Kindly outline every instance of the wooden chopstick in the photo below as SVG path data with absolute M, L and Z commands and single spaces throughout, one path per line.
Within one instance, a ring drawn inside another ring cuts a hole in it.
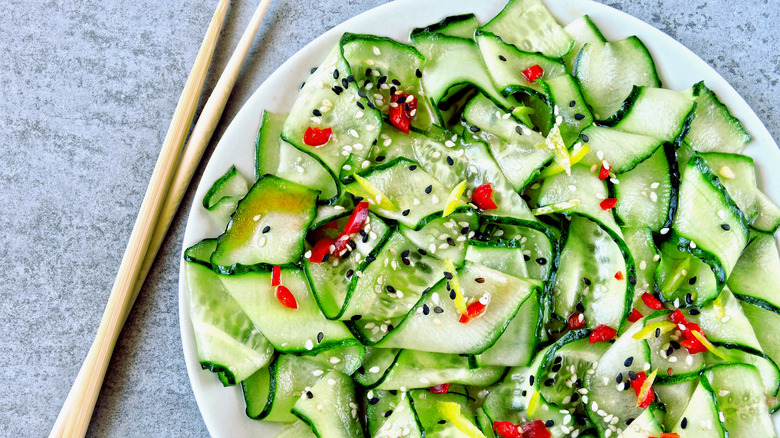
M 262 0 L 257 8 L 209 98 L 204 106 L 185 148 L 152 238 L 151 242 L 134 290 L 134 298 L 138 294 L 162 244 L 169 228 L 197 168 L 219 122 L 227 102 L 265 14 L 272 0 Z M 125 318 L 129 315 L 130 310 L 128 306 Z
M 95 339 L 51 432 L 49 437 L 83 437 L 86 433 L 109 361 L 127 313 L 127 308 L 132 306 L 135 286 L 150 244 L 154 229 L 162 210 L 163 204 L 183 145 L 192 122 L 216 45 L 217 40 L 225 18 L 229 0 L 220 0 L 176 108 L 125 252 Z

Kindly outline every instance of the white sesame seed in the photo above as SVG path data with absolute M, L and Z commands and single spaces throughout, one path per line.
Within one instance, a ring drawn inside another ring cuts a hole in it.
M 307 350 L 312 350 L 313 348 L 313 342 L 311 339 L 307 339 L 305 342 L 305 345 L 304 345 Z

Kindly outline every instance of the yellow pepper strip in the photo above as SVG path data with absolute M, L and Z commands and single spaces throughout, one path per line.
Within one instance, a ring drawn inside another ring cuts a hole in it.
M 523 123 L 527 126 L 532 126 L 533 124 L 532 120 L 531 120 L 529 115 L 535 113 L 535 110 L 529 107 L 525 106 L 517 106 L 512 110 L 512 114 L 516 117 Z
M 534 417 L 540 406 L 540 392 L 535 390 L 529 401 L 527 409 L 527 413 L 529 417 Z
M 687 273 L 691 271 L 691 263 L 690 258 L 686 258 L 679 262 L 673 271 L 673 274 L 663 282 L 665 283 L 661 287 L 662 296 L 669 297 L 678 289 L 685 279 Z
M 468 181 L 464 180 L 456 186 L 449 195 L 443 212 L 442 217 L 446 217 L 454 212 L 467 186 L 467 182 Z
M 471 438 L 485 438 L 485 436 L 476 425 L 467 419 L 461 412 L 461 405 L 453 402 L 439 402 L 438 407 L 444 419 L 449 421 L 459 430 Z
M 570 157 L 570 164 L 573 165 L 581 161 L 590 151 L 590 146 L 586 145 L 582 145 L 579 149 L 574 150 Z M 541 178 L 546 178 L 562 172 L 564 172 L 564 168 L 560 166 L 557 162 L 553 162 L 553 163 L 542 171 L 540 175 Z
M 548 205 L 542 206 L 531 211 L 533 215 L 537 216 L 551 214 L 561 212 L 577 207 L 580 203 L 579 199 L 572 199 L 574 200 L 565 201 Z
M 569 153 L 561 135 L 559 126 L 555 124 L 548 134 L 543 145 L 539 145 L 539 147 L 545 147 L 552 153 L 555 164 L 558 164 L 569 176 L 571 173 L 571 161 Z
M 699 332 L 694 330 L 690 333 L 700 342 L 712 353 L 722 359 L 728 362 L 732 362 L 732 358 L 727 354 L 713 344 L 703 335 Z
M 361 176 L 353 173 L 354 178 L 365 191 L 370 195 L 369 199 L 373 200 L 377 206 L 383 209 L 391 211 L 397 210 L 397 207 L 393 203 L 386 195 L 369 181 Z
M 655 335 L 656 330 L 660 329 L 660 333 L 666 333 L 674 330 L 677 326 L 676 324 L 670 321 L 661 321 L 649 324 L 639 331 L 633 335 L 633 338 L 639 340 L 651 338 Z
M 643 383 L 637 396 L 637 402 L 636 406 L 639 407 L 641 402 L 646 399 L 650 391 L 652 391 L 652 387 L 657 374 L 657 369 L 655 369 L 647 378 L 644 383 Z
M 451 290 L 455 293 L 455 297 L 453 301 L 459 314 L 464 316 L 468 312 L 466 303 L 459 283 L 458 274 L 452 261 L 449 257 L 444 260 L 446 271 L 452 275 L 452 279 L 449 279 Z

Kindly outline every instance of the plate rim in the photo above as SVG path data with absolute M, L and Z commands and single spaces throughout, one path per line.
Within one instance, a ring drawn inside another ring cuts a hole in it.
M 269 91 L 274 83 L 285 82 L 286 90 L 297 83 L 293 78 L 301 77 L 300 71 L 294 71 L 293 66 L 309 59 L 321 60 L 323 55 L 316 56 L 317 48 L 325 48 L 321 52 L 326 53 L 329 45 L 342 33 L 349 30 L 357 33 L 367 23 L 395 10 L 408 10 L 412 7 L 418 12 L 414 18 L 407 21 L 406 27 L 393 29 L 407 34 L 412 28 L 433 22 L 446 16 L 466 12 L 474 12 L 483 21 L 502 8 L 506 0 L 490 0 L 476 6 L 465 0 L 457 0 L 442 6 L 435 0 L 396 0 L 365 11 L 326 31 L 297 51 L 268 76 L 247 100 L 229 124 L 214 150 L 198 183 L 193 203 L 189 210 L 180 253 L 178 292 L 179 310 L 179 326 L 188 378 L 202 418 L 211 436 L 248 436 L 259 433 L 265 434 L 279 427 L 249 419 L 244 413 L 243 400 L 237 387 L 224 389 L 211 372 L 201 370 L 197 357 L 193 330 L 189 314 L 183 255 L 185 249 L 203 238 L 196 236 L 198 228 L 202 229 L 205 215 L 197 201 L 209 186 L 226 169 L 218 168 L 219 161 L 223 161 L 238 132 L 248 130 L 248 126 L 254 126 L 255 134 L 260 125 L 259 114 L 253 112 L 265 94 L 274 95 L 275 91 Z M 560 1 L 542 0 L 562 23 L 561 15 L 576 16 L 587 12 L 609 40 L 628 36 L 613 21 L 629 23 L 635 34 L 650 34 L 653 38 L 639 37 L 649 48 L 658 46 L 671 47 L 677 58 L 681 56 L 691 72 L 704 73 L 699 75 L 749 130 L 753 139 L 743 152 L 756 159 L 758 184 L 775 202 L 780 201 L 780 189 L 772 190 L 780 179 L 759 170 L 773 161 L 780 162 L 780 150 L 761 119 L 738 92 L 711 66 L 684 45 L 659 29 L 633 16 L 609 6 L 590 0 L 568 0 Z M 663 82 L 679 80 L 677 72 L 671 79 L 667 77 L 670 70 L 665 56 L 650 49 Z M 226 411 L 229 416 L 239 415 L 238 424 L 227 424 L 219 411 Z M 211 378 L 213 384 L 205 388 L 203 376 Z M 273 99 L 269 106 L 285 105 L 280 100 Z M 288 99 L 298 93 L 284 93 Z M 384 28 L 379 34 L 393 33 Z M 408 36 L 399 40 L 408 43 Z M 389 27 L 398 26 L 391 21 Z M 253 125 L 251 117 L 257 119 Z

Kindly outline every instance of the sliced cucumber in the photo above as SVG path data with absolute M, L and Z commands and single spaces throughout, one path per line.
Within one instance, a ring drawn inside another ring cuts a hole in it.
M 747 347 L 750 352 L 761 352 L 761 346 L 748 319 L 743 312 L 739 302 L 728 289 L 725 287 L 718 299 L 701 308 L 698 315 L 692 315 L 688 319 L 699 324 L 710 341 L 715 344 L 741 348 Z
M 338 44 L 328 55 L 323 62 L 309 78 L 301 90 L 282 129 L 282 138 L 303 152 L 310 155 L 322 163 L 336 180 L 350 154 L 364 158 L 381 130 L 381 116 L 379 111 L 371 108 L 368 99 L 359 95 L 357 84 L 349 81 L 353 73 L 351 68 L 342 55 L 341 44 Z M 318 146 L 307 145 L 304 141 L 304 134 L 308 128 L 332 129 L 332 134 L 325 144 Z M 357 103 L 361 104 L 363 108 L 358 107 Z
M 616 183 L 610 187 L 618 200 L 615 209 L 615 215 L 619 223 L 633 227 L 647 227 L 658 233 L 663 227 L 669 227 L 673 218 L 677 201 L 677 189 L 667 157 L 667 152 L 663 146 L 657 149 L 651 157 L 637 165 L 633 169 L 615 176 Z
M 584 315 L 587 326 L 592 329 L 600 325 L 605 325 L 619 329 L 630 309 L 633 298 L 633 286 L 627 276 L 627 262 L 621 249 L 611 236 L 596 223 L 585 217 L 576 215 L 571 218 L 563 238 L 564 243 L 553 290 L 553 312 L 564 322 L 575 312 L 580 302 L 584 305 Z
M 706 388 L 704 384 L 697 384 L 696 388 L 688 399 L 687 405 L 678 418 L 675 424 L 670 429 L 673 433 L 677 433 L 681 436 L 693 438 L 724 438 L 726 434 L 719 418 L 719 409 L 714 395 Z
M 195 263 L 210 268 L 212 267 L 210 260 L 211 256 L 216 248 L 217 244 L 217 239 L 211 238 L 213 239 L 205 239 L 188 248 L 184 252 L 184 260 L 188 262 Z
M 757 216 L 758 212 L 757 186 L 755 170 L 753 159 L 744 155 L 712 152 L 700 154 L 705 163 L 719 179 L 731 198 L 744 215 L 748 221 Z
M 473 13 L 459 15 L 449 16 L 436 23 L 420 28 L 416 28 L 412 30 L 411 35 L 413 38 L 416 34 L 423 33 L 437 33 L 462 38 L 472 38 L 475 31 L 480 25 L 478 20 Z
M 403 392 L 392 410 L 392 412 L 372 436 L 372 438 L 396 438 L 401 436 L 412 438 L 423 438 L 424 432 L 417 416 L 411 397 L 405 395 Z
M 580 389 L 576 383 L 584 378 L 610 346 L 608 343 L 599 343 L 591 344 L 587 338 L 582 338 L 565 343 L 559 348 L 555 352 L 539 375 L 544 377 L 554 375 L 554 384 L 549 386 L 541 385 L 540 390 L 541 394 L 548 402 L 573 412 L 579 406 L 583 406 Z
M 718 285 L 717 280 L 710 266 L 699 259 L 680 249 L 673 243 L 665 240 L 660 247 L 660 260 L 655 273 L 655 288 L 662 300 L 684 307 L 690 305 L 701 306 L 718 296 Z
M 476 363 L 482 366 L 527 366 L 531 361 L 537 345 L 543 319 L 543 314 L 540 304 L 539 293 L 535 290 L 530 297 L 523 303 L 515 316 L 495 343 L 489 348 L 475 357 Z
M 656 138 L 638 134 L 633 134 L 615 129 L 593 125 L 585 129 L 582 133 L 588 140 L 587 144 L 591 149 L 580 162 L 588 166 L 596 166 L 600 168 L 603 164 L 608 163 L 605 167 L 614 173 L 620 174 L 631 170 L 652 156 L 659 150 L 663 151 L 663 141 Z
M 317 160 L 281 139 L 282 126 L 289 115 L 279 114 L 264 111 L 261 125 L 256 142 L 255 174 L 258 179 L 267 174 L 271 174 L 321 192 L 321 201 L 333 201 L 340 193 L 340 188 L 329 171 Z
M 623 234 L 627 245 L 634 261 L 636 268 L 636 282 L 633 301 L 635 308 L 638 301 L 639 296 L 646 292 L 652 292 L 655 281 L 654 277 L 658 263 L 655 259 L 658 252 L 653 240 L 650 228 L 622 228 Z
M 361 365 L 357 370 L 353 377 L 359 385 L 367 387 L 373 387 L 381 380 L 389 369 L 395 363 L 397 355 L 403 350 L 397 349 L 390 349 L 367 347 L 365 356 Z
M 482 94 L 478 94 L 469 103 L 463 111 L 463 116 L 472 133 L 480 139 L 488 144 L 493 157 L 504 174 L 516 191 L 520 191 L 539 175 L 539 170 L 552 160 L 552 156 L 548 149 L 544 147 L 545 138 L 516 120 L 510 114 L 502 110 Z
M 780 315 L 774 312 L 743 301 L 741 304 L 745 316 L 751 324 L 763 351 L 770 359 L 776 363 L 780 362 Z
M 696 104 L 688 97 L 684 93 L 667 89 L 635 86 L 618 111 L 609 119 L 603 122 L 607 126 L 611 126 L 626 132 L 654 137 L 679 145 L 687 133 L 694 115 Z
M 698 152 L 716 152 L 739 153 L 752 138 L 745 130 L 738 119 L 732 116 L 728 109 L 718 98 L 712 90 L 708 89 L 703 81 L 694 85 L 688 92 L 697 104 L 696 116 L 691 125 L 690 131 L 686 138 L 686 142 Z
M 276 435 L 274 435 L 274 438 L 317 438 L 313 431 L 312 433 L 311 427 L 302 421 L 299 421 L 287 426 L 283 429 Z
M 696 377 L 704 366 L 704 355 L 700 354 L 689 354 L 687 350 L 678 343 L 679 335 L 674 329 L 670 332 L 660 334 L 660 336 L 652 336 L 646 340 L 650 354 L 650 361 L 652 369 L 666 370 L 666 376 L 659 376 L 659 381 L 669 380 L 674 381 L 678 381 Z M 657 317 L 649 317 L 644 319 L 643 323 L 646 328 L 650 324 L 664 321 L 669 321 L 667 313 Z
M 223 226 L 227 224 L 239 201 L 245 196 L 249 189 L 246 179 L 239 173 L 233 164 L 225 174 L 215 181 L 204 197 L 202 203 L 203 207 L 209 212 L 216 225 Z
M 488 386 L 497 382 L 504 375 L 504 368 L 496 366 L 487 366 L 470 369 L 468 357 L 452 354 L 433 353 L 410 350 L 402 350 L 397 356 L 392 366 L 388 368 L 379 381 L 368 387 L 383 390 L 392 390 L 420 388 L 425 388 L 446 383 L 482 386 Z
M 703 374 L 716 397 L 718 407 L 723 414 L 723 424 L 730 436 L 740 437 L 744 436 L 767 437 L 774 437 L 775 433 L 765 400 L 759 375 L 755 367 L 744 364 L 733 364 L 713 367 Z
M 229 384 L 234 384 L 242 381 L 267 364 L 271 360 L 274 349 L 221 284 L 218 275 L 209 268 L 194 262 L 187 262 L 184 267 L 189 301 L 189 313 L 192 321 L 199 361 L 202 367 L 222 374 Z M 207 245 L 213 249 L 213 245 L 206 241 Z
M 404 158 L 399 158 L 380 166 L 377 166 L 359 174 L 345 186 L 345 190 L 368 201 L 372 212 L 385 218 L 395 220 L 404 225 L 417 230 L 432 220 L 442 217 L 442 213 L 447 204 L 450 191 L 437 180 L 420 167 L 417 163 Z M 462 212 L 468 209 L 463 199 L 459 199 L 454 212 Z
M 333 371 L 324 374 L 316 384 L 310 389 L 313 396 L 309 399 L 308 395 L 297 400 L 292 410 L 293 414 L 311 426 L 313 432 L 320 438 L 337 437 L 363 437 L 363 430 L 359 420 L 353 381 L 350 377 L 338 372 Z
M 304 236 L 316 213 L 316 204 L 318 193 L 300 185 L 267 174 L 256 183 L 239 203 L 224 234 L 219 237 L 217 248 L 211 258 L 212 263 L 219 272 L 228 274 L 267 269 L 274 265 L 290 265 L 298 261 L 304 250 Z
M 384 348 L 409 348 L 422 351 L 449 353 L 479 354 L 494 344 L 515 315 L 522 304 L 540 284 L 535 281 L 516 278 L 480 265 L 467 263 L 458 272 L 459 282 L 462 289 L 463 297 L 468 302 L 483 299 L 487 302 L 484 312 L 466 323 L 459 322 L 460 316 L 452 298 L 458 294 L 453 290 L 449 290 L 451 282 L 444 279 L 435 286 L 429 294 L 423 296 L 402 322 L 377 345 Z M 426 307 L 430 309 L 429 313 L 425 312 Z
M 634 36 L 622 40 L 613 42 L 600 41 L 587 42 L 579 52 L 573 73 L 581 85 L 583 96 L 591 107 L 595 118 L 599 120 L 606 120 L 618 111 L 635 86 L 659 87 L 661 84 L 652 57 L 645 46 L 638 37 Z
M 527 277 L 540 281 L 549 281 L 558 256 L 557 245 L 557 237 L 552 235 L 548 229 L 530 226 L 509 221 L 505 223 L 499 223 L 489 222 L 500 218 L 488 217 L 484 222 L 483 230 L 480 237 L 485 240 L 472 240 L 470 245 L 481 247 L 488 246 L 497 249 L 517 250 L 521 253 L 512 252 L 503 254 L 499 260 L 493 259 L 489 263 L 479 262 L 491 268 L 504 272 L 512 266 L 514 257 L 522 257 L 526 265 Z M 501 259 L 505 259 L 506 265 L 502 264 Z M 523 275 L 512 274 L 523 277 Z
M 414 95 L 416 100 L 416 110 L 411 120 L 411 126 L 423 130 L 428 130 L 437 121 L 436 114 L 429 100 L 424 98 L 418 73 L 424 62 L 424 57 L 414 48 L 385 37 L 344 33 L 341 42 L 344 57 L 349 64 L 355 79 L 355 84 L 361 88 L 383 115 L 387 117 L 391 101 L 391 94 L 398 92 Z
M 678 380 L 675 376 L 662 376 L 657 377 L 654 383 L 653 388 L 658 398 L 658 404 L 663 403 L 664 413 L 662 423 L 665 430 L 669 430 L 680 420 L 683 413 L 689 404 L 691 397 L 699 384 L 700 375 L 689 375 Z
M 529 52 L 538 52 L 551 57 L 561 57 L 569 52 L 573 44 L 571 37 L 567 34 L 540 0 L 510 0 L 502 10 L 481 29 L 482 30 L 496 34 L 508 43 L 512 44 L 521 50 Z
M 495 270 L 517 277 L 528 277 L 528 271 L 526 262 L 522 248 L 496 244 L 496 242 L 490 242 L 472 241 L 466 253 L 466 260 L 475 263 L 480 264 Z
M 541 85 L 545 93 L 550 113 L 551 125 L 558 123 L 563 140 L 567 147 L 571 148 L 580 140 L 583 130 L 593 123 L 593 117 L 589 108 L 585 102 L 578 85 L 573 77 L 566 73 L 556 77 L 541 80 Z
M 651 409 L 645 409 L 619 436 L 623 438 L 648 438 L 660 435 L 663 431 L 663 427 L 660 425 Z
M 350 374 L 360 365 L 365 349 L 341 322 L 327 320 L 321 312 L 302 271 L 298 269 L 281 269 L 281 284 L 291 292 L 297 303 L 297 309 L 286 308 L 276 297 L 276 288 L 271 286 L 272 278 L 271 272 L 255 272 L 230 276 L 219 276 L 230 295 L 234 298 L 256 326 L 279 352 L 311 356 L 327 351 L 333 365 L 339 364 L 337 369 L 344 370 Z
M 564 30 L 571 36 L 574 41 L 573 47 L 564 57 L 564 62 L 567 70 L 570 74 L 574 74 L 574 70 L 578 56 L 584 44 L 606 43 L 606 39 L 598 28 L 588 15 L 583 15 L 564 27 Z
M 520 92 L 532 94 L 541 98 L 546 98 L 547 94 L 540 82 L 530 81 L 522 72 L 537 64 L 543 71 L 542 79 L 549 80 L 566 74 L 564 66 L 559 59 L 548 57 L 535 51 L 523 51 L 512 45 L 505 42 L 506 40 L 488 31 L 477 30 L 475 38 L 485 63 L 497 90 L 504 95 L 509 95 Z
M 450 258 L 456 266 L 462 264 L 468 247 L 468 235 L 477 229 L 478 219 L 477 215 L 468 212 L 464 213 L 451 215 L 447 217 L 434 220 L 429 223 L 419 231 L 415 231 L 410 228 L 401 226 L 400 231 L 412 243 L 425 252 L 429 252 L 440 260 Z
M 757 230 L 773 234 L 780 228 L 780 208 L 765 194 L 761 190 L 757 190 L 757 199 L 758 213 L 751 226 L 753 228 Z

